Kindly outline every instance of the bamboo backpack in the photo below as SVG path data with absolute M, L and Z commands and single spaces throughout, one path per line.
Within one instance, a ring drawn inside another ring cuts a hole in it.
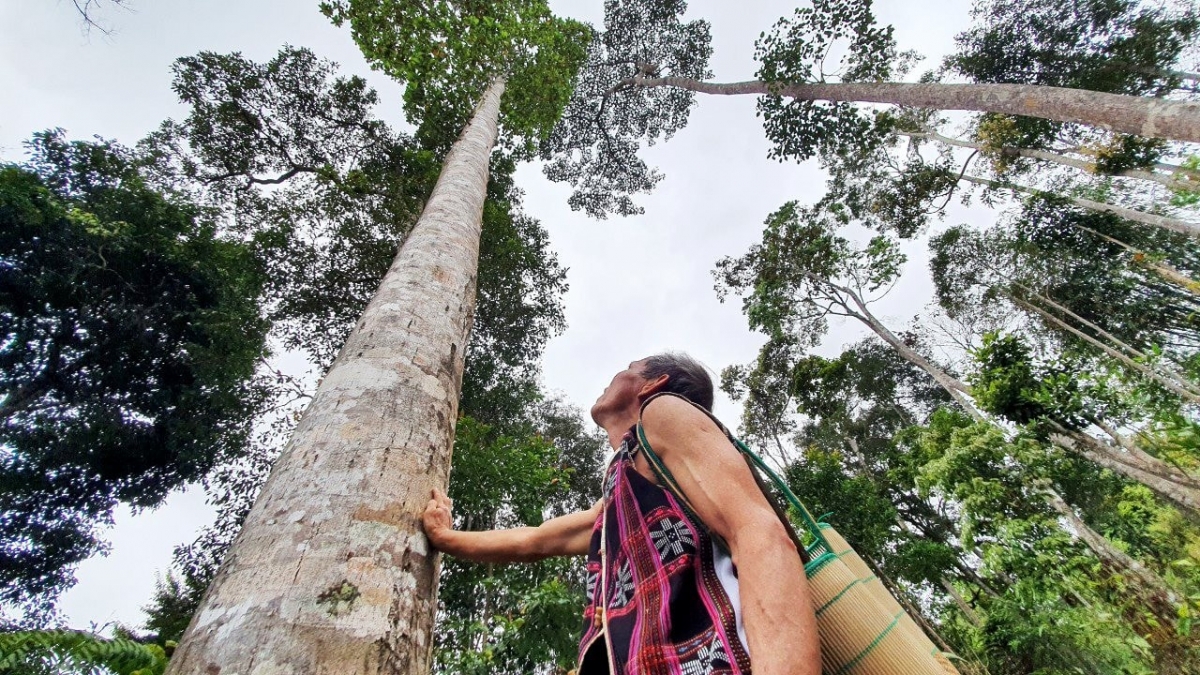
M 823 671 L 827 675 L 959 675 L 957 670 L 904 610 L 856 552 L 829 524 L 817 522 L 775 471 L 730 432 L 706 410 L 696 406 L 717 424 L 745 459 L 758 485 L 781 519 L 801 556 L 818 625 Z M 709 530 L 698 517 L 675 479 L 650 446 L 639 415 L 637 435 L 649 463 L 662 485 L 671 492 L 696 523 Z M 813 542 L 805 546 L 797 534 L 790 519 L 766 485 L 759 471 L 768 477 L 796 515 Z M 708 530 L 714 541 L 729 550 L 722 537 Z M 676 395 L 663 393 L 648 398 L 643 407 L 659 395 Z

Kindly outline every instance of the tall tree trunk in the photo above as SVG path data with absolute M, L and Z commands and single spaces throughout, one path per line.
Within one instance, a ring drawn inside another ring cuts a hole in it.
M 1183 220 L 1154 214 L 1074 196 L 1063 196 L 1070 202 L 1082 208 L 1103 213 L 1110 213 L 1129 220 L 1146 224 L 1194 237 L 1200 238 L 1200 225 Z M 1043 194 L 1043 191 L 1033 188 L 963 174 L 959 179 L 978 185 L 1000 189 L 1008 189 L 1018 192 L 1033 195 Z
M 1018 286 L 1022 288 L 1028 295 L 1029 300 L 1035 300 L 1046 305 L 1083 325 L 1095 333 L 1098 338 L 1107 340 L 1130 357 L 1148 362 L 1152 359 L 1148 354 L 1132 346 L 1085 318 L 1075 313 L 1067 307 L 1058 303 L 1046 295 L 1037 293 L 1020 282 L 1013 282 Z M 1161 376 L 1174 380 L 1177 386 L 1184 388 L 1196 396 L 1200 396 L 1200 389 L 1185 376 L 1163 359 L 1157 366 L 1162 372 Z M 1154 372 L 1153 368 L 1143 363 L 1138 365 L 1144 366 Z
M 854 307 L 843 305 L 848 314 L 859 320 L 866 325 L 881 338 L 900 353 L 902 357 L 916 365 L 936 380 L 962 407 L 972 418 L 979 422 L 988 422 L 987 418 L 981 413 L 967 396 L 969 389 L 967 385 L 928 360 L 907 345 L 870 312 L 865 302 L 852 290 L 846 287 L 829 284 L 835 289 L 853 302 Z
M 1150 255 L 1106 234 L 1076 223 L 1072 223 L 1073 227 L 1096 236 L 1122 248 L 1132 254 L 1135 263 L 1152 271 L 1162 279 L 1194 295 L 1200 295 L 1200 283 L 1184 274 L 1172 266 L 1164 262 L 1153 259 Z
M 1047 489 L 1046 494 L 1048 504 L 1068 522 L 1078 535 L 1100 558 L 1106 565 L 1125 575 L 1136 583 L 1131 584 L 1144 599 L 1157 616 L 1172 624 L 1178 619 L 1177 608 L 1180 599 L 1176 591 L 1165 582 L 1159 575 L 1111 544 L 1108 540 L 1088 526 L 1074 511 L 1056 491 Z
M 933 131 L 917 132 L 896 131 L 897 135 L 918 139 L 930 140 L 951 146 L 978 150 L 986 152 L 990 150 L 998 151 L 1001 155 L 1011 157 L 1025 157 L 1079 169 L 1090 174 L 1119 176 L 1155 182 L 1175 190 L 1193 190 L 1200 189 L 1200 184 L 1177 179 L 1173 176 L 1136 169 L 1126 169 L 1107 174 L 1102 174 L 1096 163 L 1071 157 L 1057 152 L 1035 149 L 1006 146 L 991 148 L 981 143 L 948 137 Z
M 420 528 L 420 517 L 432 487 L 446 486 L 467 341 L 473 321 L 482 212 L 504 81 L 496 80 L 484 94 L 470 123 L 451 149 L 423 213 L 323 381 L 261 493 L 171 661 L 169 673 L 216 675 L 425 673 L 429 671 L 439 563 Z
M 1200 403 L 1200 397 L 1184 385 L 1155 371 L 1144 364 L 1140 363 L 1110 346 L 1087 334 L 1041 308 L 1010 293 L 1004 294 L 1015 304 L 1042 317 L 1045 321 L 1071 334 L 1101 350 L 1107 355 L 1117 360 L 1191 403 Z
M 775 84 L 755 80 L 735 83 L 713 83 L 682 77 L 651 78 L 638 76 L 623 81 L 619 86 L 636 87 L 674 87 L 712 95 L 779 95 L 799 100 L 814 100 L 877 103 L 924 108 L 988 112 L 1035 117 L 1064 122 L 1084 124 L 1108 130 L 1147 137 L 1200 143 L 1200 103 L 1123 95 L 1074 89 L 1018 84 L 968 84 L 875 82 Z
M 1073 225 L 1079 229 L 1090 233 L 1122 248 L 1131 253 L 1136 263 L 1151 270 L 1165 280 L 1194 294 L 1200 293 L 1200 284 L 1168 264 L 1154 260 L 1144 252 L 1136 249 L 1114 238 L 1081 225 Z M 1157 163 L 1155 167 L 1169 171 L 1171 175 L 1136 169 L 1127 169 L 1115 172 L 1110 175 L 1134 178 L 1156 182 L 1174 190 L 1200 190 L 1200 177 L 1184 168 L 1168 164 Z M 1004 156 L 1021 156 L 1072 167 L 1094 174 L 1098 173 L 1097 164 L 1051 151 L 1004 146 L 998 149 Z M 918 132 L 896 131 L 898 135 L 916 139 L 932 140 L 951 146 L 979 150 L 987 150 L 985 144 L 948 137 L 932 131 Z M 1184 180 L 1175 176 L 1183 176 Z
M 1082 456 L 1101 466 L 1143 485 L 1165 500 L 1194 513 L 1200 513 L 1200 491 L 1195 480 L 1162 461 L 1155 459 L 1152 464 L 1147 465 L 1143 457 L 1128 454 L 1118 447 L 1102 441 L 1082 432 L 1068 429 L 1056 423 L 1051 423 L 1054 430 L 1049 436 L 1052 442 L 1068 451 Z
M 1200 488 L 1200 478 L 1195 478 L 1190 476 L 1176 465 L 1164 462 L 1156 457 L 1146 452 L 1129 437 L 1121 433 L 1101 418 L 1093 416 L 1087 420 L 1099 428 L 1118 446 L 1128 452 L 1133 460 L 1141 467 L 1153 472 L 1158 465 L 1177 472 L 1167 475 L 1172 479 L 1195 488 Z M 1137 432 L 1139 436 L 1144 436 L 1141 432 Z

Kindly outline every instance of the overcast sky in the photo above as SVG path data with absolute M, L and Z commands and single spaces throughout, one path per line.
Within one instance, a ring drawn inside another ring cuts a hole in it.
M 594 221 L 566 207 L 567 187 L 546 182 L 536 164 L 520 167 L 517 182 L 526 191 L 525 210 L 549 229 L 553 249 L 569 271 L 570 290 L 565 298 L 568 330 L 549 344 L 544 361 L 545 385 L 586 410 L 615 372 L 631 361 L 664 349 L 686 350 L 718 373 L 725 366 L 751 361 L 764 338 L 748 331 L 737 300 L 721 305 L 713 292 L 711 271 L 719 257 L 740 254 L 759 239 L 764 217 L 790 198 L 810 202 L 822 195 L 824 178 L 815 164 L 780 164 L 766 159 L 768 149 L 750 97 L 701 97 L 688 126 L 669 142 L 650 149 L 646 156 L 667 175 L 653 195 L 641 198 L 644 216 Z M 399 86 L 369 70 L 346 31 L 332 27 L 311 3 L 279 0 L 131 0 L 133 11 L 107 8 L 98 16 L 114 33 L 85 36 L 70 0 L 0 0 L 0 162 L 23 159 L 22 143 L 36 130 L 60 126 L 75 140 L 98 135 L 132 145 L 166 118 L 185 113 L 169 89 L 171 61 L 201 51 L 238 52 L 259 61 L 271 58 L 283 44 L 304 46 L 341 64 L 343 72 L 363 75 L 381 92 L 378 114 L 393 125 L 402 125 Z M 117 621 L 134 626 L 144 620 L 138 608 L 149 600 L 156 574 L 169 568 L 172 547 L 191 539 L 212 517 L 199 489 L 175 495 L 158 511 L 132 516 L 123 509 L 108 537 L 114 545 L 109 556 L 88 561 L 78 569 L 79 584 L 63 597 L 61 606 L 73 627 Z M 710 20 L 714 41 L 713 69 L 717 80 L 751 79 L 755 71 L 753 40 L 796 5 L 786 2 L 693 0 L 689 15 Z M 919 50 L 930 67 L 953 48 L 953 35 L 968 25 L 969 2 L 877 1 L 879 20 L 895 24 L 899 48 Z M 909 268 L 900 284 L 875 311 L 893 326 L 904 326 L 930 298 L 923 245 L 911 245 Z M 550 1 L 557 13 L 599 23 L 603 1 Z M 821 351 L 832 354 L 864 333 L 857 325 L 835 324 Z M 734 426 L 739 413 L 731 402 L 719 395 L 716 413 Z M 951 223 L 965 216 L 952 211 Z

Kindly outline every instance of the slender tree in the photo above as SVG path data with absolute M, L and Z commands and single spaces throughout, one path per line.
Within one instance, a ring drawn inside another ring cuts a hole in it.
M 717 268 L 718 293 L 752 290 L 745 298 L 743 307 L 751 326 L 772 336 L 789 336 L 813 346 L 825 331 L 830 316 L 847 316 L 863 323 L 907 360 L 929 374 L 976 423 L 991 423 L 993 418 L 973 400 L 974 390 L 966 383 L 920 353 L 884 325 L 869 309 L 870 300 L 864 293 L 883 293 L 895 281 L 904 259 L 892 241 L 877 236 L 865 247 L 857 250 L 835 230 L 847 220 L 846 210 L 834 207 L 804 209 L 790 202 L 769 217 L 762 244 L 754 246 L 744 257 L 722 259 Z M 1155 474 L 1170 471 L 1161 460 L 1154 460 L 1155 473 L 1142 471 L 1127 459 L 1125 448 L 1100 442 L 1085 433 L 1073 432 L 1064 447 L 1147 485 L 1164 497 L 1189 509 L 1195 509 L 1198 493 L 1188 480 L 1181 484 Z M 1098 534 L 1085 540 L 1090 545 L 1112 547 Z M 1113 559 L 1109 551 L 1096 551 L 1104 559 Z

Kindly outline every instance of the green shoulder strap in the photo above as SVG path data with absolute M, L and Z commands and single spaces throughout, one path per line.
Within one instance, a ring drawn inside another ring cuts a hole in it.
M 806 549 L 786 512 L 774 498 L 760 474 L 760 470 L 768 476 L 779 492 L 800 516 L 810 535 L 828 552 L 830 548 L 816 521 L 779 475 L 768 466 L 763 460 L 729 432 L 727 428 L 707 410 L 682 396 L 667 392 L 661 392 L 648 398 L 641 406 L 643 413 L 648 403 L 661 396 L 673 396 L 686 401 L 702 412 L 717 425 L 743 457 L 755 481 L 784 526 L 797 549 L 804 565 L 809 563 L 811 556 L 810 548 L 817 549 L 815 545 Z M 640 411 L 636 430 L 639 442 L 649 464 L 662 485 L 672 493 L 695 522 L 705 529 L 716 543 L 728 552 L 729 548 L 724 539 L 714 532 L 700 519 L 676 480 L 669 470 L 654 451 L 646 436 Z

